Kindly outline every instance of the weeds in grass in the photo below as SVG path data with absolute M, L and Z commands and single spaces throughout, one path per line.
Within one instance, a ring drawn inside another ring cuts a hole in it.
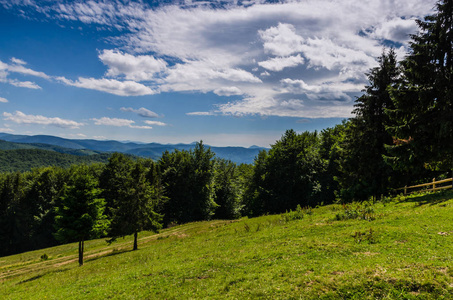
M 299 204 L 297 206 L 295 211 L 289 210 L 291 211 L 287 212 L 286 213 L 281 215 L 281 218 L 286 222 L 292 221 L 295 220 L 302 220 L 304 216 L 304 212 Z
M 368 202 L 365 202 L 361 204 L 360 203 L 355 206 L 356 207 L 352 207 L 349 205 L 343 204 L 343 211 L 339 213 L 336 214 L 335 219 L 339 221 L 341 220 L 358 219 L 372 221 L 376 219 L 376 215 L 374 206 Z
M 40 256 L 41 260 L 45 261 L 48 260 L 49 257 L 48 256 L 45 252 L 42 256 L 41 254 L 41 258 Z
M 372 228 L 371 227 L 369 231 L 362 232 L 358 231 L 353 234 L 352 236 L 357 243 L 359 243 L 366 242 L 370 244 L 374 244 L 378 242 L 377 241 L 375 235 L 375 234 Z

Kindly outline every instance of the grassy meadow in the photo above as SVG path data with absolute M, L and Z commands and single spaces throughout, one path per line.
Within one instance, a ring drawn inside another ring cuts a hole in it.
M 109 245 L 102 239 L 85 242 L 85 266 L 79 267 L 77 261 L 77 243 L 71 244 L 0 258 L 0 299 L 244 299 L 453 299 L 453 192 L 444 192 L 435 194 L 422 194 L 405 197 L 401 196 L 376 203 L 355 203 L 344 206 L 337 204 L 282 214 L 230 221 L 218 220 L 185 224 L 163 230 L 158 234 L 144 233 L 139 234 L 139 250 L 132 252 L 132 237 L 127 237 Z

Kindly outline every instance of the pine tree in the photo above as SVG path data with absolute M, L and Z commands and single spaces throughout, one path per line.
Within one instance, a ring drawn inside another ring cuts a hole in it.
M 346 126 L 346 134 L 343 143 L 343 151 L 340 166 L 342 174 L 339 178 L 342 189 L 342 197 L 346 199 L 365 199 L 371 196 L 376 197 L 385 191 L 388 186 L 389 177 L 392 173 L 391 167 L 386 164 L 382 156 L 386 154 L 385 145 L 392 143 L 392 137 L 385 128 L 390 125 L 390 120 L 384 111 L 393 109 L 393 103 L 387 90 L 397 82 L 399 71 L 395 52 L 391 48 L 387 53 L 383 53 L 378 59 L 379 65 L 371 70 L 368 74 L 369 85 L 364 89 L 364 94 L 356 100 L 354 116 Z
M 134 234 L 134 239 L 133 250 L 138 250 L 138 245 L 137 237 L 140 231 L 146 230 L 157 231 L 163 226 L 160 223 L 162 216 L 156 212 L 156 208 L 161 200 L 161 195 L 156 186 L 151 185 L 147 178 L 147 170 L 141 160 L 133 164 L 131 170 L 126 174 L 118 174 L 120 178 L 125 178 L 113 202 L 113 206 L 112 211 L 113 215 L 110 230 L 111 242 L 118 237 Z
M 436 4 L 437 12 L 423 20 L 418 20 L 419 33 L 412 36 L 411 49 L 410 53 L 402 63 L 404 75 L 399 84 L 390 91 L 396 109 L 387 113 L 397 124 L 392 129 L 395 135 L 395 142 L 392 149 L 395 165 L 412 173 L 418 173 L 420 178 L 427 169 L 443 171 L 451 169 L 453 142 L 453 8 L 453 0 L 441 0 Z
M 77 241 L 79 244 L 79 265 L 83 266 L 84 241 L 90 239 L 99 237 L 105 234 L 109 222 L 103 213 L 105 205 L 104 199 L 100 198 L 101 191 L 99 188 L 97 178 L 91 174 L 91 170 L 88 166 L 82 165 L 72 169 L 69 183 L 65 185 L 60 203 L 57 205 L 55 221 L 57 230 L 55 237 L 62 242 L 72 242 Z

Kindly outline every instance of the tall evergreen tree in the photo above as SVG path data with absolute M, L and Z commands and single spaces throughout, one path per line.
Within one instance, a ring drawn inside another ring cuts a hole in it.
M 160 223 L 162 216 L 156 212 L 156 208 L 160 200 L 161 193 L 158 191 L 156 186 L 152 186 L 147 179 L 147 170 L 140 160 L 134 163 L 130 171 L 126 174 L 125 179 L 122 183 L 122 187 L 118 191 L 113 203 L 112 212 L 112 220 L 110 230 L 110 234 L 113 240 L 118 237 L 127 235 L 134 234 L 134 239 L 133 250 L 138 250 L 138 232 L 146 230 L 156 231 L 162 227 Z
M 266 213 L 281 213 L 291 209 L 295 209 L 297 205 L 308 206 L 312 206 L 319 203 L 318 197 L 321 190 L 319 177 L 323 172 L 325 166 L 319 155 L 319 140 L 317 132 L 312 133 L 306 132 L 298 134 L 293 130 L 287 130 L 280 140 L 275 143 L 271 148 L 268 153 L 264 151 L 259 154 L 255 161 L 255 174 L 253 178 L 253 182 L 247 195 L 246 209 L 253 215 L 258 215 Z
M 87 165 L 82 165 L 71 169 L 72 174 L 69 180 L 69 183 L 65 185 L 61 199 L 56 209 L 56 215 L 55 219 L 57 231 L 55 236 L 59 241 L 66 242 L 72 242 L 77 241 L 79 244 L 79 265 L 83 266 L 84 241 L 90 239 L 99 237 L 105 235 L 108 225 L 108 221 L 104 214 L 105 203 L 104 199 L 100 198 L 101 191 L 99 188 L 97 178 L 92 174 L 90 169 Z
M 392 128 L 395 135 L 395 144 L 392 148 L 394 164 L 402 169 L 410 168 L 411 173 L 422 177 L 426 168 L 433 170 L 445 171 L 451 169 L 453 158 L 452 152 L 453 146 L 453 0 L 440 0 L 436 6 L 437 12 L 423 20 L 418 20 L 419 33 L 412 36 L 411 49 L 410 53 L 402 63 L 404 76 L 400 82 L 391 92 L 396 109 L 387 113 L 398 124 Z
M 164 187 L 165 194 L 168 198 L 164 206 L 164 223 L 167 224 L 174 222 L 179 223 L 184 223 L 193 221 L 208 220 L 212 217 L 217 206 L 213 198 L 213 180 L 214 172 L 213 168 L 214 160 L 213 162 L 214 153 L 201 142 L 196 144 L 195 148 L 190 151 L 180 151 L 176 150 L 171 153 L 167 151 L 162 154 L 159 164 L 162 174 L 162 183 Z
M 390 125 L 390 120 L 384 111 L 393 109 L 393 104 L 388 89 L 396 83 L 399 75 L 399 70 L 395 53 L 392 49 L 378 57 L 379 65 L 371 70 L 368 74 L 369 85 L 365 89 L 363 95 L 356 100 L 354 113 L 355 117 L 351 118 L 346 129 L 346 133 L 343 145 L 342 161 L 340 165 L 342 175 L 338 177 L 342 188 L 342 199 L 365 199 L 371 196 L 376 197 L 385 191 L 388 185 L 392 170 L 390 166 L 386 164 L 383 157 L 386 153 L 385 144 L 392 144 L 392 137 L 385 128 Z
M 214 201 L 218 206 L 216 209 L 214 217 L 218 219 L 234 219 L 240 217 L 242 207 L 240 199 L 240 185 L 237 170 L 237 165 L 229 160 L 221 159 L 216 159 L 214 167 Z

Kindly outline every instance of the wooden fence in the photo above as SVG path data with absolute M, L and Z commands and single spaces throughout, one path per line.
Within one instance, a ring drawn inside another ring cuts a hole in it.
M 405 187 L 394 190 L 397 194 L 398 192 L 399 191 L 403 191 L 404 195 L 410 194 L 421 190 L 426 191 L 435 191 L 453 188 L 453 178 L 446 179 L 437 181 L 436 182 L 435 177 L 432 182 L 428 183 L 420 184 L 412 186 L 405 186 Z M 449 183 L 451 184 L 446 185 L 444 184 Z

